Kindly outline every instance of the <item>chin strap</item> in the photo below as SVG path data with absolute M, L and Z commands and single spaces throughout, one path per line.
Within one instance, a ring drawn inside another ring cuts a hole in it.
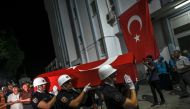
M 37 90 L 37 92 L 42 93 L 44 91 Z
M 115 87 L 115 85 L 111 82 L 105 81 L 104 83 L 109 85 L 113 87 Z

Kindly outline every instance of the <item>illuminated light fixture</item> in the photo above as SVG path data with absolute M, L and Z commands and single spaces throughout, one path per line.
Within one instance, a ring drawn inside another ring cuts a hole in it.
M 175 7 L 175 9 L 177 9 L 189 3 L 190 3 L 190 0 L 188 0 L 184 2 Z

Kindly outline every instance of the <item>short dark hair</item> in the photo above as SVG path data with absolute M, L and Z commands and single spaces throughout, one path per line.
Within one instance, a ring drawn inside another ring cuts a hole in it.
M 29 82 L 22 82 L 21 86 L 26 85 L 24 84 L 29 85 Z
M 174 53 L 181 53 L 181 51 L 179 50 L 175 50 Z
M 15 83 L 14 82 L 13 87 L 19 87 L 19 85 Z
M 153 56 L 151 55 L 147 55 L 146 58 L 154 59 L 153 58 Z

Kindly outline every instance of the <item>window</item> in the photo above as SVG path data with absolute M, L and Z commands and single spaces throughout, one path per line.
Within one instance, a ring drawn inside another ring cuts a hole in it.
M 92 1 L 91 4 L 92 12 L 92 16 L 95 16 L 97 13 L 96 5 L 95 1 Z
M 162 6 L 164 6 L 177 0 L 160 0 Z M 152 0 L 149 0 L 150 3 Z
M 114 7 L 115 9 L 114 4 L 113 0 L 109 0 L 110 7 L 113 12 L 115 10 Z
M 189 35 L 179 38 L 178 39 L 179 46 L 181 51 L 186 50 L 190 51 L 189 43 L 190 41 L 190 35 Z
M 76 19 L 77 13 L 76 8 L 74 6 L 73 10 L 74 12 L 74 16 Z
M 102 38 L 98 40 L 99 42 L 99 44 L 98 47 L 99 45 L 100 57 L 103 58 L 106 56 L 106 52 L 103 38 Z

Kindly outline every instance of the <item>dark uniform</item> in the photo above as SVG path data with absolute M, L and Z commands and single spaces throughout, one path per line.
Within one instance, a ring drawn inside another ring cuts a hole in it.
M 107 109 L 124 109 L 123 105 L 125 101 L 125 98 L 117 88 L 113 86 L 106 84 L 105 83 L 102 89 L 102 91 L 106 105 Z
M 32 105 L 34 109 L 39 109 L 37 106 L 41 100 L 44 100 L 46 102 L 50 101 L 52 98 L 54 96 L 48 93 L 43 93 L 35 92 L 32 97 Z M 54 109 L 54 107 L 50 108 L 53 109 Z
M 79 93 L 73 90 L 65 91 L 67 90 L 61 90 L 58 94 L 56 100 L 56 104 L 55 102 L 56 106 L 56 109 L 74 109 L 70 107 L 69 106 L 70 102 L 74 99 L 79 95 Z M 79 107 L 75 109 L 80 109 L 80 107 Z

